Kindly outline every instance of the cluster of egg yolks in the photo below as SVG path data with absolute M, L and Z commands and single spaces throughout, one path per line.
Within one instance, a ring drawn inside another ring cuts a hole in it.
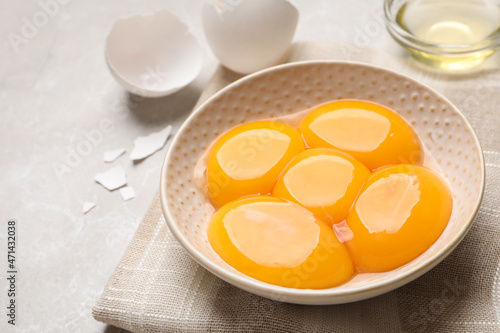
M 418 138 L 412 128 L 397 114 L 379 105 L 361 101 L 337 101 L 316 108 L 303 119 L 298 130 L 279 122 L 262 121 L 245 124 L 232 129 L 215 142 L 209 153 L 207 162 L 208 194 L 214 204 L 221 207 L 215 213 L 209 226 L 208 234 L 211 245 L 224 261 L 244 274 L 265 282 L 286 287 L 319 289 L 332 287 L 347 282 L 356 272 L 384 272 L 402 266 L 420 255 L 439 238 L 451 216 L 452 198 L 448 188 L 440 177 L 426 168 L 414 165 L 422 162 L 423 156 Z
M 394 112 L 380 105 L 364 101 L 350 100 L 344 100 L 325 104 L 315 109 L 304 118 L 299 129 L 309 147 L 326 147 L 338 149 L 347 153 L 363 163 L 372 170 L 385 166 L 404 163 L 411 164 L 417 164 L 421 162 L 422 154 L 418 137 L 409 124 L 402 118 Z
M 345 247 L 337 238 L 332 229 L 308 210 L 301 206 L 279 198 L 267 196 L 252 196 L 233 201 L 225 205 L 214 214 L 208 230 L 208 238 L 214 250 L 227 263 L 242 273 L 261 281 L 280 286 L 305 289 L 322 289 L 337 286 L 349 280 L 354 274 L 353 264 Z
M 448 188 L 440 177 L 428 169 L 413 165 L 401 164 L 380 169 L 368 179 L 347 218 L 346 222 L 349 229 L 350 236 L 345 244 L 359 272 L 382 272 L 391 270 L 401 266 L 413 260 L 427 250 L 439 237 L 445 228 L 450 218 L 452 207 L 452 197 Z
M 295 129 L 283 123 L 272 121 L 259 121 L 242 125 L 232 129 L 216 141 L 209 154 L 207 163 L 208 195 L 215 204 L 220 206 L 230 201 L 247 195 L 266 194 L 270 193 L 277 179 L 284 168 L 295 155 L 305 149 L 304 144 L 299 132 Z
M 336 223 L 343 221 L 347 216 L 362 186 L 371 174 L 367 167 L 349 155 L 332 149 L 322 148 L 313 148 L 299 153 L 287 166 L 278 180 L 272 192 L 273 196 L 280 197 L 297 203 L 308 209 L 325 222 L 331 226 Z

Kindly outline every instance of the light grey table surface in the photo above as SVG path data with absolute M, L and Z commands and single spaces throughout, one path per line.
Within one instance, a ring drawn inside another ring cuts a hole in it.
M 125 250 L 159 186 L 159 174 L 166 147 L 141 163 L 135 164 L 128 157 L 136 137 L 154 132 L 172 123 L 175 130 L 188 115 L 218 63 L 205 42 L 200 18 L 201 0 L 111 0 L 106 2 L 94 0 L 0 0 L 0 115 L 1 188 L 0 259 L 1 283 L 0 308 L 6 309 L 6 223 L 8 218 L 17 218 L 18 224 L 17 263 L 18 267 L 17 332 L 109 332 L 120 331 L 93 320 L 91 309 Z M 185 21 L 202 46 L 205 54 L 204 68 L 198 78 L 186 88 L 169 97 L 138 101 L 124 91 L 113 79 L 107 69 L 103 53 L 104 39 L 113 22 L 120 17 L 138 13 L 147 13 L 159 9 L 169 9 Z M 359 48 L 368 47 L 402 55 L 402 50 L 390 38 L 383 25 L 382 0 L 319 1 L 293 0 L 300 11 L 300 19 L 294 41 L 327 40 L 350 42 Z M 123 166 L 127 172 L 128 182 L 136 191 L 136 199 L 124 202 L 117 191 L 109 192 L 93 180 L 95 174 L 115 166 Z M 67 172 L 58 175 L 55 166 L 68 163 L 69 154 L 87 139 L 87 135 L 99 131 L 102 120 L 113 124 L 112 129 L 95 140 L 90 153 L 73 163 Z M 26 22 L 43 19 L 42 4 L 52 3 L 51 16 L 45 21 L 37 21 L 40 26 L 15 46 L 9 39 L 12 33 L 21 36 Z M 110 165 L 103 162 L 103 152 L 120 147 L 127 147 L 128 153 Z M 97 207 L 84 216 L 81 209 L 85 201 L 97 202 Z M 10 332 L 3 309 L 0 313 L 0 332 Z

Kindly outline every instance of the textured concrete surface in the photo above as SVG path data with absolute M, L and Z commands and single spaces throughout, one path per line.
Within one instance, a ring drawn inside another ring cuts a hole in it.
M 17 332 L 111 332 L 120 331 L 93 320 L 90 310 L 120 258 L 158 188 L 160 168 L 166 147 L 144 161 L 134 164 L 128 157 L 135 137 L 158 131 L 170 123 L 176 129 L 187 116 L 217 64 L 204 39 L 200 18 L 201 0 L 112 0 L 104 2 L 95 0 L 31 0 L 21 1 L 5 0 L 0 3 L 0 101 L 2 120 L 0 124 L 0 199 L 1 205 L 0 258 L 5 258 L 7 218 L 16 218 L 18 222 L 16 258 L 18 271 L 17 288 Z M 112 24 L 117 18 L 137 13 L 147 13 L 159 9 L 169 9 L 186 22 L 202 46 L 206 56 L 202 72 L 195 82 L 172 96 L 155 99 L 140 99 L 125 92 L 113 79 L 107 69 L 103 54 L 104 39 Z M 382 1 L 316 1 L 294 0 L 301 14 L 295 41 L 314 40 L 329 40 L 349 42 L 355 48 L 375 48 L 399 55 L 403 52 L 390 38 L 383 26 Z M 94 174 L 105 171 L 115 166 L 122 166 L 127 172 L 128 184 L 135 189 L 136 199 L 124 202 L 117 191 L 109 192 L 93 180 Z M 6 259 L 0 261 L 0 308 L 7 306 Z M 128 152 L 112 164 L 103 163 L 103 152 L 126 146 Z M 0 332 L 13 331 L 1 310 Z M 85 215 L 81 213 L 85 201 L 95 202 L 98 206 Z

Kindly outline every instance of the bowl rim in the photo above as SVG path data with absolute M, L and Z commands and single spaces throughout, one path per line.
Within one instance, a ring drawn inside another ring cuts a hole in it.
M 165 156 L 161 170 L 160 185 L 160 198 L 163 214 L 167 224 L 172 233 L 179 242 L 187 251 L 195 261 L 212 273 L 225 281 L 242 289 L 261 296 L 285 302 L 301 304 L 335 304 L 352 302 L 376 296 L 395 289 L 421 276 L 442 261 L 461 241 L 465 236 L 470 228 L 478 211 L 484 195 L 485 179 L 485 168 L 483 152 L 476 134 L 468 121 L 458 108 L 439 92 L 423 83 L 408 76 L 383 67 L 355 61 L 319 60 L 308 60 L 283 64 L 265 69 L 246 76 L 232 83 L 215 93 L 193 111 L 180 127 L 173 138 Z M 191 121 L 208 105 L 225 93 L 242 83 L 261 75 L 299 66 L 324 65 L 328 64 L 358 66 L 388 72 L 403 79 L 408 80 L 424 88 L 438 96 L 452 107 L 472 135 L 473 142 L 479 150 L 479 159 L 481 176 L 480 193 L 475 203 L 473 211 L 467 223 L 463 225 L 455 237 L 432 257 L 402 274 L 398 274 L 378 282 L 343 290 L 334 288 L 324 289 L 304 289 L 290 288 L 273 285 L 231 272 L 213 262 L 195 248 L 183 234 L 178 226 L 174 223 L 175 219 L 169 211 L 166 188 L 167 173 L 169 169 L 169 163 L 180 136 Z
M 455 56 L 464 56 L 484 50 L 494 50 L 500 47 L 500 32 L 494 33 L 475 43 L 469 44 L 451 44 L 449 45 L 429 42 L 417 36 L 402 28 L 396 21 L 397 13 L 395 14 L 392 7 L 397 2 L 394 0 L 384 0 L 384 16 L 387 29 L 390 34 L 395 40 L 397 42 L 406 47 L 416 50 L 438 55 Z

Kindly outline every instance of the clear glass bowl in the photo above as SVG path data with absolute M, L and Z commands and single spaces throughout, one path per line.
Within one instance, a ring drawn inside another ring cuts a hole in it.
M 414 6 L 416 1 L 425 2 L 428 8 L 424 11 L 420 11 L 424 14 L 422 20 L 428 20 L 430 15 L 439 15 L 434 11 L 429 9 L 445 2 L 449 10 L 451 6 L 460 5 L 460 0 L 452 1 L 435 0 L 431 1 L 413 0 L 385 0 L 384 9 L 387 29 L 396 42 L 397 42 L 413 57 L 424 64 L 441 69 L 448 70 L 465 70 L 476 66 L 480 64 L 488 57 L 497 51 L 500 46 L 500 31 L 499 26 L 492 28 L 492 33 L 474 42 L 467 41 L 466 43 L 440 43 L 429 39 L 425 39 L 411 32 L 405 23 L 404 13 L 409 7 L 409 5 Z M 500 14 L 500 9 L 497 1 L 488 1 L 484 0 L 484 4 L 488 3 L 488 8 L 482 10 L 482 12 L 487 14 L 490 18 L 493 14 L 491 9 L 498 9 Z M 469 2 L 462 2 L 462 6 L 468 5 L 472 2 L 476 1 L 476 6 L 483 1 L 479 0 L 465 0 Z M 468 20 L 470 15 L 462 9 L 462 14 L 465 18 L 464 22 Z M 412 15 L 412 21 L 416 20 Z

